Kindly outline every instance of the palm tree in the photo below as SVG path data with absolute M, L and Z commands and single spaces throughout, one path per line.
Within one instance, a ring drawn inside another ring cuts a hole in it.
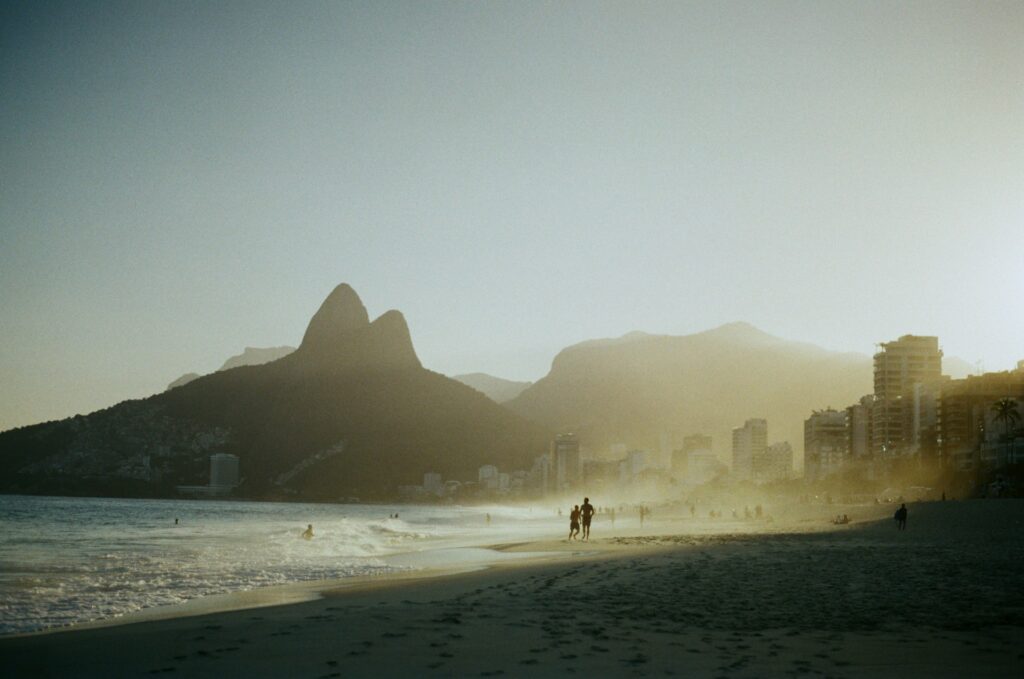
M 991 409 L 994 415 L 993 421 L 1002 421 L 1004 426 L 1004 437 L 1008 438 L 1010 426 L 1016 424 L 1021 420 L 1021 416 L 1018 410 L 1017 402 L 1013 399 L 1005 397 L 993 403 Z

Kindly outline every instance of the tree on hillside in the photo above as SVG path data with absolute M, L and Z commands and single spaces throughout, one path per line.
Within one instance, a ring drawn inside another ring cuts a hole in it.
M 1021 416 L 1018 410 L 1017 402 L 1012 398 L 1004 397 L 993 404 L 991 409 L 994 415 L 993 421 L 1003 421 L 1004 431 L 1004 436 L 1008 438 L 1010 426 L 1020 422 Z

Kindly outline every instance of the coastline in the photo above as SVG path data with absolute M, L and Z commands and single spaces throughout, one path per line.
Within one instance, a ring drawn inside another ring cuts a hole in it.
M 575 672 L 610 676 L 676 673 L 691 676 L 1014 676 L 1024 667 L 1024 610 L 1022 549 L 1023 501 L 934 503 L 912 507 L 910 531 L 898 534 L 887 519 L 810 531 L 693 535 L 664 530 L 668 523 L 580 545 L 541 541 L 495 544 L 495 551 L 537 555 L 454 571 L 419 571 L 343 582 L 312 600 L 261 607 L 55 630 L 0 639 L 0 655 L 11 676 L 283 676 L 537 675 L 552 676 Z M 886 578 L 896 559 L 902 564 L 903 585 L 894 588 Z M 833 594 L 826 610 L 822 591 Z

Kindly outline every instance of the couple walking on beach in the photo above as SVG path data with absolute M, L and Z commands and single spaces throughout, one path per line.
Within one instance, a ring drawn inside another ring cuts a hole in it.
M 582 506 L 576 504 L 570 514 L 570 527 L 569 540 L 578 539 L 580 531 L 580 524 L 582 519 L 583 537 L 584 540 L 589 540 L 591 522 L 595 509 L 589 502 L 589 498 L 585 497 Z

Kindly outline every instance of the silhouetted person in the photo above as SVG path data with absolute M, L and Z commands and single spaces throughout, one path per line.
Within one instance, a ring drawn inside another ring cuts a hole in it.
M 178 525 L 179 523 L 179 519 L 177 518 L 175 518 L 175 525 Z
M 307 528 L 301 535 L 305 540 L 311 540 L 314 536 L 312 524 L 308 524 Z
M 905 503 L 895 512 L 894 517 L 897 523 L 898 529 L 902 531 L 906 529 L 907 520 L 907 516 L 908 512 Z
M 583 540 L 589 540 L 591 523 L 592 517 L 595 512 L 594 507 L 589 502 L 589 498 L 585 497 L 584 502 L 580 510 L 580 515 L 582 520 L 583 534 Z
M 755 508 L 755 515 L 757 519 L 761 519 L 763 514 L 763 510 L 761 505 L 759 503 Z
M 691 504 L 690 507 L 691 518 L 694 518 L 695 516 L 696 509 L 694 504 Z
M 611 507 L 610 512 L 610 516 L 611 524 L 614 528 L 615 520 L 615 509 Z
M 489 526 L 491 522 L 491 516 L 488 512 L 485 516 L 486 516 L 486 525 L 488 525 Z
M 580 510 L 577 504 L 570 513 L 570 528 L 569 539 L 575 539 L 579 532 L 580 528 L 579 520 L 580 516 Z

